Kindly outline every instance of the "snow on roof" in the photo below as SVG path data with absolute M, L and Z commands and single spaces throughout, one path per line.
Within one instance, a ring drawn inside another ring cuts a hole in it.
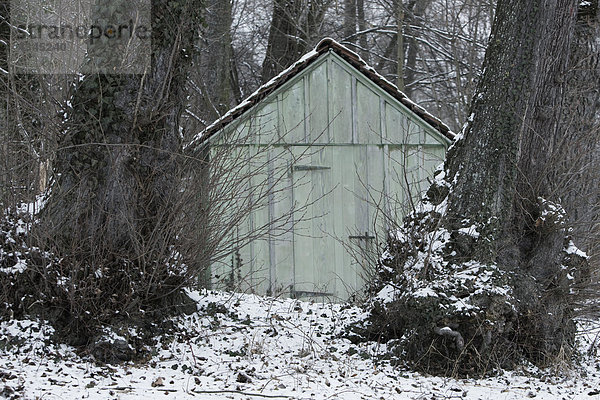
M 329 37 L 320 41 L 315 48 L 289 67 L 260 87 L 242 102 L 214 122 L 193 138 L 187 147 L 192 148 L 206 140 L 229 124 L 274 91 L 310 65 L 322 55 L 330 51 L 334 52 L 393 97 L 450 140 L 454 140 L 455 134 L 444 123 L 411 100 L 392 83 L 369 66 L 359 55 Z

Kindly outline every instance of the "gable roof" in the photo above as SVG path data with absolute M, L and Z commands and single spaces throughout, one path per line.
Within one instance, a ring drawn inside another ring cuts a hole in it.
M 221 130 L 280 87 L 309 66 L 324 54 L 333 51 L 365 76 L 439 132 L 451 141 L 456 135 L 443 122 L 412 101 L 392 83 L 376 72 L 374 68 L 370 66 L 357 54 L 329 37 L 320 41 L 315 48 L 289 67 L 260 87 L 240 104 L 230 110 L 194 137 L 187 147 L 192 147 L 205 141 Z

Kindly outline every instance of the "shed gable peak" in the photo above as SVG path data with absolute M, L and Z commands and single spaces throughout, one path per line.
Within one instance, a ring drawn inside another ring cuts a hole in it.
M 429 125 L 449 140 L 453 140 L 455 135 L 444 123 L 411 100 L 392 83 L 369 66 L 359 55 L 331 38 L 323 38 L 315 48 L 289 67 L 260 87 L 237 106 L 233 108 L 194 137 L 186 147 L 193 149 L 210 138 L 258 104 L 278 89 L 297 76 L 303 73 L 318 60 L 326 57 L 328 53 L 332 52 L 336 54 L 349 64 L 355 73 L 360 73 L 371 81 Z

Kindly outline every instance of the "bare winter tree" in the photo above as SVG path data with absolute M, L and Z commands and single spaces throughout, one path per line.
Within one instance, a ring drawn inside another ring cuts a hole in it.
M 2 146 L 1 151 L 0 179 L 2 183 L 0 191 L 0 206 L 12 206 L 22 201 L 30 200 L 46 190 L 57 136 L 61 128 L 61 118 L 59 112 L 64 108 L 67 92 L 73 77 L 57 75 L 52 76 L 19 69 L 9 61 L 9 47 L 12 25 L 9 17 L 10 13 L 10 2 L 3 2 L 0 11 L 0 46 L 2 50 L 0 73 L 2 108 L 0 112 L 1 130 L 0 134 Z
M 500 1 L 497 5 L 494 24 L 484 64 L 485 71 L 471 106 L 471 116 L 458 141 L 452 148 L 421 206 L 395 235 L 390 244 L 391 258 L 385 260 L 380 272 L 381 281 L 373 308 L 371 332 L 404 339 L 399 346 L 406 360 L 420 368 L 445 373 L 483 373 L 499 366 L 509 366 L 524 357 L 541 365 L 571 353 L 575 331 L 573 319 L 578 300 L 579 287 L 588 275 L 588 263 L 571 241 L 566 211 L 577 205 L 557 195 L 557 176 L 573 175 L 565 168 L 569 155 L 552 147 L 567 134 L 581 137 L 590 134 L 588 122 L 566 120 L 563 115 L 572 115 L 574 100 L 567 92 L 598 72 L 592 69 L 582 72 L 581 59 L 595 60 L 596 56 L 587 36 L 595 30 L 580 28 L 599 17 L 597 3 L 570 0 L 540 1 Z M 577 140 L 569 144 L 587 155 L 594 149 Z M 594 115 L 593 108 L 580 107 Z M 556 79 L 570 75 L 573 79 Z
M 280 64 L 274 71 L 279 71 L 297 59 L 323 37 L 330 36 L 354 50 L 390 81 L 398 82 L 398 54 L 402 55 L 402 77 L 405 81 L 404 90 L 409 96 L 443 119 L 453 130 L 458 131 L 467 117 L 469 103 L 480 75 L 482 61 L 496 1 L 453 0 L 449 1 L 431 0 L 379 0 L 367 2 L 354 0 L 340 2 L 324 1 L 306 1 L 272 2 L 265 0 L 239 0 L 233 4 L 231 33 L 234 46 L 233 54 L 238 73 L 241 96 L 252 92 L 276 72 L 263 74 L 265 68 Z M 271 14 L 271 5 L 283 13 Z M 398 43 L 400 29 L 402 43 Z M 398 53 L 398 45 L 404 50 Z
M 4 208 L 7 202 L 9 195 L 9 190 L 12 180 L 9 174 L 9 150 L 8 146 L 9 140 L 9 102 L 8 98 L 9 88 L 9 69 L 8 62 L 9 56 L 10 26 L 6 17 L 9 12 L 9 7 L 8 3 L 4 2 L 0 4 L 0 15 L 4 17 L 0 22 L 0 128 L 0 135 L 2 146 L 0 150 L 2 157 L 2 161 L 0 161 L 0 208 Z
M 290 168 L 281 161 L 286 154 L 275 155 L 267 142 L 251 155 L 247 137 L 227 136 L 227 142 L 201 148 L 196 152 L 184 154 L 182 150 L 181 123 L 195 34 L 199 28 L 199 4 L 178 4 L 152 3 L 152 62 L 142 74 L 119 74 L 104 70 L 79 76 L 67 109 L 54 166 L 55 179 L 48 202 L 29 237 L 36 239 L 34 246 L 24 243 L 9 244 L 0 261 L 10 263 L 4 256 L 18 250 L 27 257 L 28 267 L 23 273 L 1 273 L 0 292 L 4 311 L 10 314 L 38 313 L 52 321 L 72 344 L 89 346 L 96 355 L 104 359 L 126 359 L 132 356 L 130 347 L 114 346 L 99 334 L 98 328 L 109 325 L 121 330 L 133 324 L 142 325 L 149 319 L 180 308 L 185 299 L 181 292 L 207 270 L 208 266 L 222 261 L 251 240 L 275 236 L 289 228 L 290 211 L 274 221 L 242 228 L 250 213 L 264 208 L 266 199 L 275 205 L 283 190 L 282 183 Z M 90 48 L 88 64 L 103 61 L 92 56 L 113 53 L 101 42 Z M 256 165 L 257 153 L 269 152 L 269 162 Z M 111 20 L 110 10 L 100 8 L 95 16 Z M 137 12 L 124 4 L 120 12 Z M 202 115 L 197 104 L 190 113 Z
M 342 42 L 353 47 L 353 50 L 356 50 L 367 63 L 369 59 L 369 52 L 367 48 L 367 37 L 365 33 L 367 23 L 365 15 L 365 5 L 363 0 L 344 0 L 343 19 L 343 37 Z
M 415 100 L 434 111 L 454 129 L 458 129 L 465 121 L 469 102 L 474 92 L 476 83 L 479 76 L 483 55 L 491 21 L 490 7 L 483 2 L 462 1 L 442 2 L 426 0 L 404 1 L 395 9 L 395 19 L 403 35 L 379 41 L 388 45 L 385 49 L 386 58 L 379 58 L 379 68 L 389 74 L 390 78 L 402 75 L 404 91 Z M 388 61 L 395 54 L 396 63 Z

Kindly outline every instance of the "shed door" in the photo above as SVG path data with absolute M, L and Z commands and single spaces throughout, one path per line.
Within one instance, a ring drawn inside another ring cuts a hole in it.
M 344 300 L 362 290 L 366 281 L 370 278 L 376 250 L 376 227 L 373 220 L 374 203 L 382 203 L 378 197 L 383 191 L 382 162 L 382 150 L 375 146 L 357 146 L 325 146 L 319 149 L 304 150 L 313 154 L 297 157 L 292 169 L 293 182 L 292 197 L 295 204 L 293 250 L 294 256 L 292 297 L 313 298 L 320 300 Z
M 362 289 L 369 274 L 367 269 L 372 261 L 371 256 L 376 245 L 375 240 L 374 226 L 371 220 L 372 208 L 371 201 L 376 200 L 377 192 L 370 191 L 370 181 L 369 172 L 375 171 L 374 164 L 378 157 L 376 153 L 369 156 L 367 146 L 356 145 L 340 147 L 336 159 L 337 167 L 335 171 L 336 181 L 341 183 L 335 194 L 336 232 L 339 241 L 343 241 L 343 248 L 338 257 L 337 274 L 339 282 L 338 287 L 339 297 L 348 298 L 356 294 Z
M 323 148 L 303 159 L 298 160 L 292 167 L 293 183 L 293 198 L 295 206 L 294 219 L 294 259 L 292 297 L 303 298 L 331 298 L 335 296 L 335 248 L 337 244 L 333 234 L 332 213 L 333 206 L 331 194 L 334 188 L 332 184 L 332 167 L 327 162 L 329 149 Z

